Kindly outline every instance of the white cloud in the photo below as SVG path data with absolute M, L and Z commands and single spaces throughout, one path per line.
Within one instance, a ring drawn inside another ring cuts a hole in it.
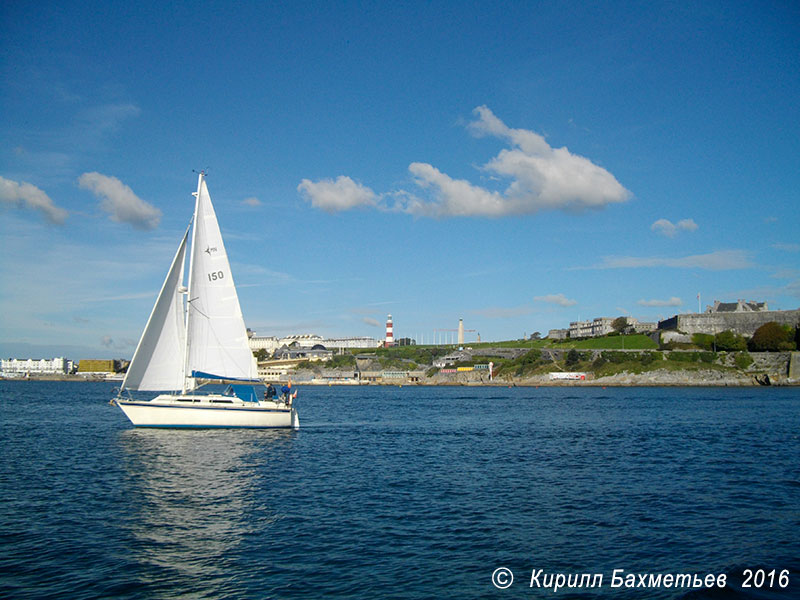
M 249 197 L 242 200 L 242 204 L 252 207 L 257 207 L 261 205 L 262 204 L 260 200 L 256 197 Z
M 130 188 L 115 177 L 103 175 L 96 172 L 82 174 L 78 180 L 81 188 L 89 190 L 101 199 L 101 208 L 110 214 L 112 220 L 116 222 L 127 223 L 138 229 L 153 229 L 158 226 L 162 215 L 160 210 L 139 198 Z
M 673 237 L 680 231 L 688 231 L 692 232 L 698 230 L 698 225 L 691 219 L 684 219 L 675 224 L 668 220 L 663 218 L 656 221 L 651 225 L 651 229 L 668 237 Z
M 796 252 L 800 252 L 800 244 L 794 243 L 776 243 L 772 244 L 772 248 L 783 251 L 795 253 Z
M 409 167 L 409 171 L 413 175 L 418 186 L 428 189 L 433 189 L 437 199 L 433 202 L 427 202 L 416 197 L 405 205 L 404 211 L 421 216 L 502 216 L 510 211 L 507 201 L 499 194 L 474 185 L 467 181 L 453 179 L 429 164 L 423 163 L 412 163 Z
M 311 202 L 312 206 L 330 212 L 347 210 L 361 206 L 375 206 L 378 199 L 377 195 L 369 188 L 346 176 L 339 176 L 336 180 L 326 179 L 316 183 L 304 178 L 297 189 Z
M 677 258 L 647 257 L 612 256 L 604 257 L 601 264 L 593 268 L 605 269 L 618 268 L 640 268 L 659 267 L 682 268 L 696 268 L 710 270 L 734 270 L 751 268 L 755 266 L 750 259 L 747 252 L 740 250 L 722 250 L 700 255 L 693 255 Z
M 373 318 L 369 317 L 363 317 L 362 321 L 366 324 L 370 326 L 377 327 L 381 327 L 382 324 L 377 320 Z
M 577 300 L 568 299 L 561 293 L 558 294 L 553 294 L 542 296 L 538 296 L 534 297 L 534 300 L 542 302 L 550 303 L 558 305 L 564 307 L 568 307 L 573 306 L 577 304 Z
M 0 177 L 0 202 L 5 204 L 14 205 L 40 211 L 49 222 L 55 224 L 62 224 L 68 216 L 67 211 L 55 205 L 45 192 L 30 183 L 15 181 Z
M 507 139 L 514 147 L 502 151 L 483 167 L 487 170 L 513 179 L 504 194 L 509 214 L 531 213 L 550 209 L 572 210 L 595 209 L 628 200 L 631 195 L 616 179 L 611 173 L 582 156 L 571 153 L 566 147 L 552 148 L 542 136 L 530 130 L 509 128 L 493 114 L 487 106 L 481 106 L 472 111 L 479 118 L 468 125 L 470 131 L 477 136 L 488 135 Z
M 473 110 L 478 119 L 468 124 L 469 131 L 476 136 L 495 136 L 510 142 L 512 148 L 503 150 L 483 167 L 494 179 L 511 180 L 504 192 L 491 190 L 462 179 L 454 179 L 429 163 L 413 162 L 407 167 L 416 185 L 426 192 L 424 198 L 405 190 L 397 190 L 380 195 L 344 176 L 315 182 L 304 179 L 298 188 L 314 206 L 330 212 L 350 209 L 359 206 L 371 206 L 384 210 L 394 210 L 419 216 L 438 217 L 456 217 L 471 216 L 494 217 L 535 213 L 544 210 L 559 210 L 576 211 L 602 208 L 609 204 L 627 201 L 631 195 L 610 172 L 581 156 L 570 153 L 567 148 L 552 148 L 542 136 L 532 131 L 509 128 L 484 105 Z M 395 204 L 390 207 L 381 201 L 385 198 L 394 198 Z
M 677 297 L 672 297 L 667 300 L 661 300 L 655 299 L 647 300 L 641 299 L 636 303 L 641 306 L 652 307 L 673 307 L 682 306 L 683 304 L 682 300 Z
M 675 225 L 670 221 L 666 219 L 660 219 L 651 224 L 651 230 L 659 232 L 668 237 L 673 237 L 677 232 Z

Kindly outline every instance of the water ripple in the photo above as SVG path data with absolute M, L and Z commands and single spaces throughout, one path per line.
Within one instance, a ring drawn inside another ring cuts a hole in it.
M 111 387 L 101 384 L 0 383 L 0 491 L 0 596 L 19 598 L 499 598 L 489 579 L 493 569 L 504 564 L 524 581 L 534 567 L 551 572 L 603 572 L 610 578 L 611 571 L 727 573 L 739 587 L 743 568 L 791 569 L 793 582 L 799 581 L 800 532 L 800 398 L 795 390 L 490 388 L 303 388 L 300 395 L 303 428 L 299 431 L 157 431 L 132 429 L 118 410 L 107 405 Z M 711 598 L 711 593 L 651 589 L 648 598 Z M 795 583 L 791 590 L 757 590 L 737 597 L 762 598 L 798 597 Z M 523 582 L 502 593 L 503 598 L 530 598 L 533 591 Z M 642 595 L 605 587 L 590 597 L 636 598 Z

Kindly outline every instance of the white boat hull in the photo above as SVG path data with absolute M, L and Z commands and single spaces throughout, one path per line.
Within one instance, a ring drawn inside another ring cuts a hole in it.
M 235 397 L 218 395 L 188 395 L 161 395 L 149 401 L 141 401 L 116 399 L 116 403 L 135 427 L 189 428 L 299 428 L 299 421 L 296 410 L 289 403 L 271 401 L 245 402 Z

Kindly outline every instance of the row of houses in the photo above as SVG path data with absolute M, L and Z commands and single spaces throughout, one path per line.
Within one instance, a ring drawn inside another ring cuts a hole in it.
M 0 360 L 0 376 L 10 378 L 17 378 L 32 375 L 61 375 L 71 373 L 75 371 L 75 366 L 74 361 L 61 357 L 50 359 L 21 359 L 13 358 Z
M 253 352 L 264 350 L 271 354 L 285 346 L 294 349 L 311 349 L 319 345 L 331 351 L 337 350 L 380 347 L 384 342 L 371 337 L 359 337 L 325 338 L 314 334 L 292 335 L 279 338 L 275 336 L 258 336 L 249 331 L 249 346 Z
M 548 339 L 557 339 L 599 337 L 611 334 L 614 330 L 612 325 L 616 318 L 608 317 L 599 317 L 586 321 L 577 321 L 571 322 L 569 328 L 565 329 L 553 329 L 548 332 Z M 653 322 L 641 322 L 634 318 L 630 317 L 626 317 L 628 330 L 638 333 L 647 333 L 657 329 L 657 323 Z

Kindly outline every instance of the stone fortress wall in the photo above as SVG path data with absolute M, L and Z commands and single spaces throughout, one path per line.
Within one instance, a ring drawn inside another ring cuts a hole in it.
M 686 334 L 703 333 L 714 334 L 729 330 L 740 335 L 752 336 L 757 329 L 766 323 L 774 321 L 782 325 L 798 326 L 800 322 L 800 310 L 793 310 L 789 311 L 771 311 L 731 313 L 724 313 L 680 314 L 659 323 L 659 329 L 666 330 L 677 330 Z
M 740 300 L 736 303 L 727 303 L 715 302 L 714 306 L 708 306 L 705 313 L 695 313 L 679 314 L 658 323 L 658 330 L 676 331 L 690 335 L 696 333 L 716 334 L 729 330 L 740 335 L 751 337 L 759 327 L 769 322 L 776 322 L 780 324 L 795 327 L 800 326 L 800 309 L 783 311 L 769 310 L 766 303 L 747 302 Z

